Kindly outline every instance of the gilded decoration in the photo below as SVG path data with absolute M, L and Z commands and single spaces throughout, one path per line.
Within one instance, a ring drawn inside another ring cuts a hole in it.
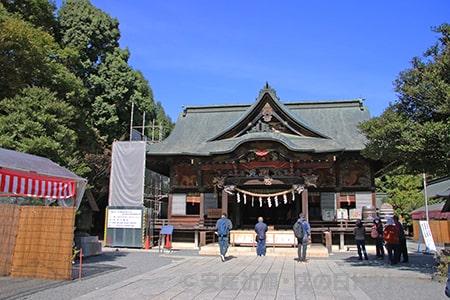
M 265 122 L 268 122 L 272 120 L 273 112 L 273 110 L 269 103 L 266 103 L 263 108 L 262 111 L 263 118 Z
M 202 174 L 202 181 L 205 188 L 213 188 L 215 192 L 219 189 L 222 189 L 226 184 L 241 185 L 264 185 L 268 186 L 275 185 L 289 185 L 299 183 L 310 188 L 335 187 L 336 181 L 334 167 L 334 163 L 329 161 L 312 161 L 312 158 L 304 162 L 288 160 L 286 156 L 280 152 L 270 148 L 264 148 L 260 147 L 240 153 L 238 161 L 232 160 L 208 164 L 204 162 L 200 167 Z

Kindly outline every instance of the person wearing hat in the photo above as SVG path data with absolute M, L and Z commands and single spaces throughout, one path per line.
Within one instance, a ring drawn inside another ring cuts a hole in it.
M 373 227 L 375 230 L 376 234 L 371 236 L 375 238 L 376 250 L 376 257 L 379 259 L 384 259 L 384 248 L 383 243 L 384 245 L 383 230 L 383 225 L 380 219 L 377 215 L 374 219 L 374 223 Z
M 386 225 L 383 232 L 384 236 L 385 244 L 388 254 L 388 256 L 389 264 L 394 265 L 398 263 L 397 258 L 398 258 L 399 244 L 399 240 L 400 240 L 398 231 L 395 226 L 395 224 L 393 218 L 388 218 L 386 222 Z

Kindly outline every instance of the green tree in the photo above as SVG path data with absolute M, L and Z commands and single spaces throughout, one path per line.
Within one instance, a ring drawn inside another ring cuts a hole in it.
M 132 103 L 135 104 L 136 111 L 146 112 L 146 125 L 157 117 L 158 112 L 153 99 L 153 93 L 147 81 L 140 72 L 132 69 L 127 63 L 130 56 L 128 49 L 123 50 L 119 46 L 120 31 L 118 27 L 119 23 L 116 19 L 112 18 L 106 13 L 92 6 L 88 0 L 70 0 L 63 5 L 58 13 L 62 31 L 62 45 L 77 48 L 80 53 L 80 64 L 75 71 L 83 80 L 90 93 L 90 103 L 86 108 L 88 123 L 99 132 L 106 144 L 111 144 L 114 139 L 122 140 L 128 138 Z M 142 124 L 142 116 L 137 114 L 133 122 Z
M 395 82 L 395 89 L 398 94 L 399 99 L 388 107 L 380 117 L 373 118 L 361 124 L 360 128 L 366 135 L 369 140 L 363 153 L 364 156 L 395 166 L 404 166 L 405 174 L 417 174 L 425 171 L 432 176 L 448 176 L 450 172 L 450 53 L 449 45 L 450 41 L 450 24 L 443 24 L 433 30 L 441 35 L 439 41 L 424 53 L 424 61 L 416 57 L 412 59 L 412 67 L 400 73 Z
M 58 23 L 53 13 L 56 11 L 56 5 L 54 1 L 44 0 L 0 0 L 0 2 L 6 9 L 9 13 L 14 14 L 24 20 L 28 22 L 37 28 L 42 30 L 46 32 L 55 37 L 59 36 L 58 32 L 59 28 Z
M 84 136 L 94 133 L 87 129 L 84 123 L 83 115 L 76 104 L 85 102 L 87 98 L 87 90 L 83 87 L 83 82 L 72 73 L 64 64 L 73 53 L 73 48 L 61 49 L 50 34 L 25 20 L 16 12 L 10 15 L 0 3 L 0 70 L 0 103 L 2 108 L 0 112 L 0 123 L 2 134 L 0 146 L 48 157 L 75 171 L 83 171 L 78 175 L 84 175 L 87 170 L 83 161 L 81 152 L 76 150 L 82 148 L 83 144 L 90 148 L 91 143 L 82 143 L 79 138 L 80 133 Z M 60 123 L 55 122 L 55 115 L 60 119 Z M 33 110 L 37 111 L 36 116 L 32 115 Z M 56 152 L 58 146 L 63 148 Z
M 387 199 L 382 201 L 389 203 L 393 206 L 395 214 L 402 217 L 404 225 L 408 226 L 412 226 L 411 212 L 425 204 L 423 196 L 420 192 L 423 187 L 422 180 L 422 175 L 399 175 L 391 174 L 376 179 L 376 185 L 378 190 L 387 194 Z
M 46 157 L 61 165 L 66 166 L 78 174 L 85 174 L 89 171 L 86 165 L 80 161 L 81 155 L 78 149 L 78 137 L 76 133 L 72 128 L 76 128 L 77 116 L 77 110 L 67 102 L 62 101 L 57 97 L 55 92 L 51 92 L 48 88 L 34 87 L 25 88 L 13 98 L 5 98 L 0 101 L 0 146 L 19 151 Z
M 58 11 L 58 18 L 62 33 L 61 44 L 64 48 L 68 46 L 78 49 L 80 56 L 80 65 L 74 71 L 78 76 L 84 80 L 92 73 L 97 73 L 97 66 L 106 59 L 107 53 L 114 53 L 114 51 L 119 45 L 120 34 L 118 20 L 109 16 L 108 14 L 96 8 L 87 0 L 67 0 Z

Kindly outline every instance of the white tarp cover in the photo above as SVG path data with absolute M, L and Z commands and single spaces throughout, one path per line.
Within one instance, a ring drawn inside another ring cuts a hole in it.
M 137 141 L 123 142 L 115 141 L 112 146 L 112 156 L 111 171 L 109 191 L 109 206 L 138 206 L 143 205 L 145 170 L 146 146 L 146 141 Z
M 49 199 L 58 199 L 58 204 L 62 206 L 75 206 L 79 207 L 87 184 L 87 180 L 78 176 L 67 169 L 60 166 L 47 158 L 6 149 L 0 147 L 0 196 L 21 196 L 42 198 Z

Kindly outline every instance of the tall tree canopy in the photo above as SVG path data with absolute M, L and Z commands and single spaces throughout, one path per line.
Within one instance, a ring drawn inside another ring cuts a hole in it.
M 165 127 L 163 138 L 169 134 L 173 124 L 160 104 L 154 102 L 151 88 L 141 72 L 133 69 L 128 63 L 130 51 L 119 47 L 119 22 L 104 12 L 92 6 L 88 0 L 66 0 L 56 15 L 54 1 L 42 0 L 0 0 L 0 147 L 26 152 L 47 157 L 88 179 L 95 197 L 102 207 L 106 204 L 107 196 L 111 142 L 115 139 L 119 140 L 128 139 L 132 102 L 138 112 L 145 112 L 145 123 L 150 125 L 154 119 Z M 143 115 L 135 113 L 134 124 L 142 124 Z
M 423 60 L 417 57 L 413 58 L 411 68 L 401 72 L 395 83 L 395 90 L 398 94 L 398 100 L 387 108 L 380 117 L 371 119 L 363 123 L 360 127 L 369 140 L 363 155 L 376 160 L 380 160 L 394 166 L 404 166 L 405 173 L 416 174 L 424 171 L 433 176 L 448 176 L 450 172 L 450 46 L 450 25 L 445 23 L 433 29 L 441 35 L 437 43 L 429 48 L 424 54 Z
M 96 128 L 108 145 L 115 139 L 124 138 L 129 131 L 132 102 L 141 111 L 145 111 L 147 122 L 157 118 L 161 111 L 165 115 L 165 119 L 169 119 L 162 108 L 157 109 L 153 99 L 153 93 L 147 81 L 140 72 L 132 69 L 127 63 L 130 56 L 128 49 L 123 50 L 119 46 L 120 31 L 118 27 L 119 23 L 116 19 L 112 18 L 106 13 L 92 6 L 88 0 L 69 0 L 61 8 L 58 13 L 61 26 L 62 45 L 77 48 L 80 54 L 80 64 L 75 72 L 82 79 L 90 94 L 90 104 L 85 108 L 92 127 Z M 142 117 L 137 113 L 135 122 L 142 123 Z
M 88 171 L 79 150 L 81 144 L 78 133 L 86 134 L 86 129 L 78 124 L 83 124 L 83 115 L 74 104 L 87 97 L 87 92 L 83 85 L 82 81 L 78 78 L 62 63 L 71 51 L 68 47 L 66 51 L 60 48 L 51 35 L 20 17 L 17 13 L 11 14 L 0 4 L 0 80 L 0 146 L 37 155 L 48 157 L 57 162 L 83 175 Z

